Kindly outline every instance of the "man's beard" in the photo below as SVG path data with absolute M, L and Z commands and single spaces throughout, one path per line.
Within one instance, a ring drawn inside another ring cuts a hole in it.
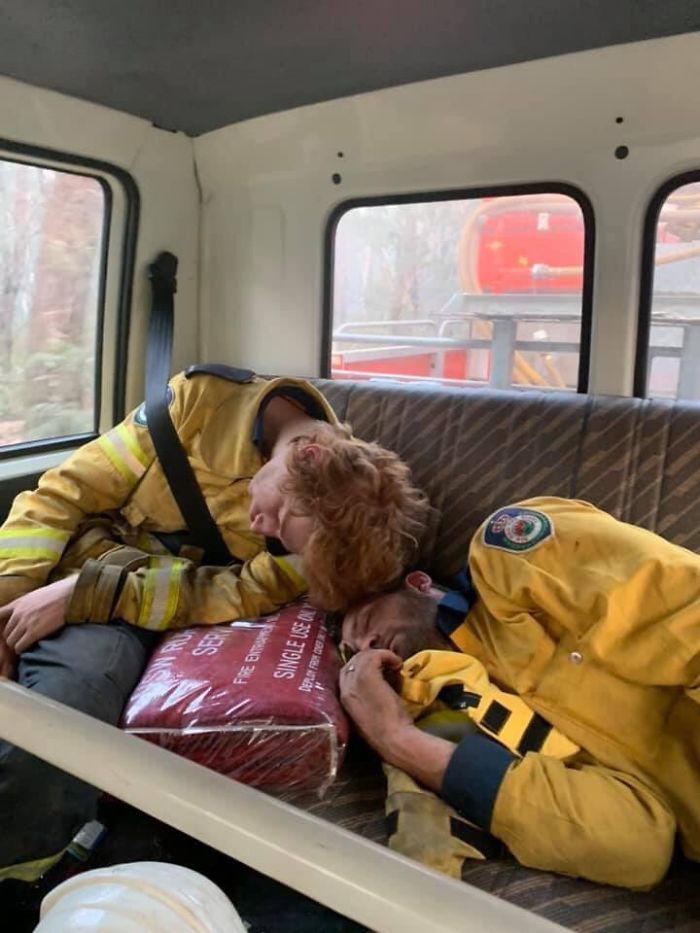
M 427 650 L 455 650 L 451 642 L 433 626 L 427 627 L 421 627 L 411 628 L 396 635 L 392 640 L 392 650 L 401 657 L 404 661 L 420 651 Z

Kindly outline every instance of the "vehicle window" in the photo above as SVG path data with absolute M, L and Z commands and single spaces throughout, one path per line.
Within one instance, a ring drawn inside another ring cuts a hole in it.
M 651 397 L 700 400 L 700 183 L 696 182 L 678 188 L 669 195 L 661 206 L 656 229 L 646 394 Z
M 105 225 L 106 204 L 102 183 L 92 177 L 0 159 L 0 447 L 93 432 L 96 425 L 96 343 L 99 319 L 103 229 Z
M 540 193 L 352 206 L 342 214 L 335 231 L 333 259 L 331 374 L 333 378 L 371 379 L 388 378 L 403 381 L 436 381 L 455 385 L 554 389 L 575 391 L 579 386 L 581 348 L 585 237 L 584 214 L 577 200 L 562 193 Z

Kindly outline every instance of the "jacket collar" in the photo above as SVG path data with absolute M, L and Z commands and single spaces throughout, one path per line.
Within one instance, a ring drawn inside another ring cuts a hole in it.
M 476 656 L 480 653 L 478 640 L 470 631 L 467 621 L 468 614 L 478 597 L 468 570 L 466 566 L 460 573 L 456 575 L 449 581 L 451 585 L 438 604 L 436 622 L 439 631 L 454 644 L 458 650 Z

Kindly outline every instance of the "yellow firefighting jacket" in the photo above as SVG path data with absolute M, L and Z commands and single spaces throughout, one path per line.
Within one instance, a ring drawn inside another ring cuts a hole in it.
M 183 531 L 184 522 L 155 454 L 143 405 L 110 431 L 91 442 L 42 477 L 36 490 L 20 493 L 0 531 L 0 605 L 48 582 L 79 571 L 78 582 L 67 615 L 67 622 L 104 622 L 116 618 L 153 630 L 217 623 L 264 614 L 298 596 L 306 588 L 294 557 L 276 558 L 266 551 L 264 539 L 250 532 L 248 483 L 264 462 L 254 439 L 261 403 L 270 394 L 282 394 L 326 421 L 338 420 L 321 394 L 303 380 L 253 378 L 237 384 L 215 376 L 179 374 L 170 382 L 170 414 L 211 512 L 231 553 L 242 562 L 225 567 L 199 566 L 196 549 L 184 550 L 174 557 L 155 535 Z
M 405 662 L 403 696 L 414 717 L 426 711 L 449 683 L 474 696 L 464 711 L 480 729 L 459 741 L 444 777 L 441 796 L 458 814 L 503 841 L 522 864 L 629 887 L 648 887 L 662 878 L 671 858 L 676 830 L 688 857 L 700 860 L 700 557 L 647 531 L 622 523 L 584 502 L 541 497 L 499 510 L 480 527 L 470 547 L 469 570 L 477 598 L 461 623 L 446 633 L 468 658 L 449 652 L 427 652 Z M 570 743 L 570 753 L 562 753 L 564 745 L 551 746 L 553 734 Z M 486 673 L 506 691 L 495 688 Z
M 563 735 L 543 722 L 518 696 L 499 690 L 490 680 L 482 664 L 473 657 L 453 652 L 428 650 L 417 653 L 403 665 L 401 694 L 407 708 L 421 730 L 469 747 L 469 753 L 479 758 L 480 777 L 487 773 L 496 746 L 483 738 L 495 739 L 512 753 L 510 757 L 501 750 L 496 751 L 496 762 L 522 756 L 534 749 L 557 759 L 573 760 L 580 749 Z M 454 877 L 460 877 L 464 859 L 482 859 L 501 852 L 494 839 L 485 829 L 489 823 L 473 806 L 467 820 L 464 815 L 464 798 L 460 795 L 461 812 L 447 805 L 435 795 L 424 790 L 400 769 L 384 764 L 388 788 L 386 808 L 389 846 Z M 473 775 L 468 775 L 473 804 L 483 796 L 487 802 L 491 795 L 475 792 Z M 461 774 L 456 780 L 460 792 L 465 790 Z

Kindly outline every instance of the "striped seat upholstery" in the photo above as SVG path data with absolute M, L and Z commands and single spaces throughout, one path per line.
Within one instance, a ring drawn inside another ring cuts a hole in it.
M 427 492 L 436 510 L 435 521 L 422 542 L 422 564 L 438 575 L 452 574 L 463 564 L 471 536 L 485 516 L 500 506 L 537 494 L 584 498 L 620 518 L 653 530 L 675 542 L 700 552 L 700 405 L 538 392 L 506 392 L 327 381 L 317 383 L 342 419 L 350 423 L 357 435 L 395 450 L 411 465 L 416 482 Z M 465 864 L 464 880 L 577 931 L 613 933 L 652 933 L 700 930 L 700 867 L 679 858 L 664 883 L 651 893 L 633 893 L 523 868 L 508 859 Z M 382 821 L 385 786 L 377 760 L 352 748 L 345 771 L 323 800 L 288 795 L 293 802 L 376 841 L 386 841 Z
M 504 392 L 386 384 L 319 381 L 318 385 L 339 414 L 361 438 L 376 441 L 396 451 L 411 465 L 416 482 L 426 491 L 440 516 L 423 543 L 423 561 L 441 573 L 453 573 L 464 561 L 471 535 L 487 514 L 506 504 L 535 495 L 555 495 L 587 500 L 619 518 L 652 530 L 677 543 L 700 552 L 700 404 L 536 392 Z

